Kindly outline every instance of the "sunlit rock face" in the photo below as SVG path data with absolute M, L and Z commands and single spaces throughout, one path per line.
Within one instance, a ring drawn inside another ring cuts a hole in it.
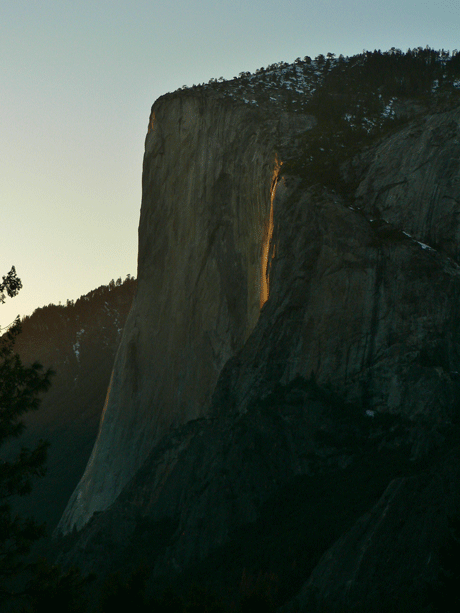
M 60 530 L 66 531 L 84 524 L 93 513 L 107 507 L 140 466 L 159 437 L 170 427 L 201 416 L 206 410 L 220 372 L 225 362 L 241 348 L 256 324 L 262 304 L 267 300 L 269 264 L 272 254 L 270 239 L 273 227 L 273 201 L 280 164 L 274 149 L 276 125 L 260 121 L 255 111 L 242 104 L 226 103 L 190 93 L 163 97 L 154 105 L 146 138 L 143 177 L 143 196 L 139 228 L 138 289 L 118 353 L 98 438 L 86 471 L 60 524 Z

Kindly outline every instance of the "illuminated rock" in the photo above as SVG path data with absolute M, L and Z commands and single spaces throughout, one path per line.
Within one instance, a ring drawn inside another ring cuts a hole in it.
M 145 146 L 142 204 L 139 229 L 138 289 L 118 353 L 96 444 L 84 475 L 60 524 L 60 529 L 66 531 L 84 524 L 94 512 L 106 508 L 140 467 L 154 445 L 168 429 L 201 416 L 208 410 L 212 393 L 223 365 L 242 347 L 254 328 L 261 308 L 268 298 L 269 261 L 272 256 L 273 204 L 280 165 L 275 149 L 278 121 L 261 122 L 257 112 L 243 104 L 231 104 L 203 96 L 187 93 L 163 97 L 153 106 Z

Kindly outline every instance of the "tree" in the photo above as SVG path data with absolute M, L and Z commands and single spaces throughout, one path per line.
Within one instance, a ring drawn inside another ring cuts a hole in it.
M 27 590 L 31 608 L 24 609 L 24 613 L 48 613 L 54 609 L 60 613 L 80 613 L 88 610 L 88 602 L 86 589 L 90 582 L 94 580 L 95 576 L 84 577 L 78 569 L 72 568 L 63 572 L 60 567 L 53 564 L 49 564 L 47 560 L 41 558 L 34 569 L 34 573 Z
M 33 478 L 44 475 L 47 447 L 47 443 L 40 440 L 34 449 L 23 448 L 16 454 L 4 453 L 4 444 L 11 440 L 20 436 L 24 429 L 24 425 L 21 419 L 28 411 L 37 410 L 40 404 L 40 395 L 49 388 L 53 372 L 49 369 L 45 371 L 37 361 L 30 366 L 23 366 L 20 358 L 13 350 L 14 342 L 21 329 L 19 317 L 17 317 L 0 339 L 0 602 L 9 596 L 16 595 L 13 586 L 18 574 L 25 566 L 25 557 L 34 541 L 43 534 L 43 527 L 36 524 L 33 519 L 20 517 L 12 509 L 11 502 L 12 496 L 21 496 L 30 492 Z M 13 266 L 0 285 L 0 302 L 4 303 L 7 295 L 13 298 L 23 286 Z

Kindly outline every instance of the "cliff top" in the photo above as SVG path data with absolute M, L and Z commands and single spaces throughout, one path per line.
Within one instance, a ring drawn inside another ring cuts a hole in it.
M 161 98 L 179 95 L 202 94 L 211 95 L 252 106 L 271 106 L 278 110 L 282 109 L 309 112 L 320 95 L 327 93 L 340 101 L 346 108 L 354 98 L 356 109 L 345 109 L 346 120 L 351 123 L 355 122 L 357 109 L 361 108 L 361 115 L 366 115 L 369 130 L 374 122 L 377 109 L 382 119 L 397 115 L 396 100 L 439 98 L 439 93 L 450 94 L 460 91 L 460 53 L 419 47 L 406 52 L 393 48 L 388 51 L 368 51 L 351 57 L 337 56 L 331 53 L 320 55 L 313 59 L 308 56 L 296 59 L 293 63 L 279 62 L 257 69 L 255 73 L 242 72 L 230 80 L 212 78 L 208 83 L 182 87 L 174 92 L 165 94 Z
M 293 63 L 280 62 L 258 70 L 254 73 L 244 72 L 230 80 L 212 79 L 207 83 L 182 88 L 159 98 L 152 107 L 152 111 L 176 97 L 198 97 L 204 100 L 214 99 L 221 104 L 237 105 L 253 112 L 253 121 L 269 122 L 290 115 L 289 125 L 295 122 L 295 116 L 310 117 L 311 121 L 296 126 L 296 138 L 301 137 L 286 156 L 283 150 L 283 172 L 302 177 L 312 177 L 334 189 L 342 189 L 337 175 L 340 165 L 389 132 L 415 118 L 449 109 L 460 102 L 460 53 L 420 47 L 406 52 L 393 48 L 385 52 L 380 51 L 366 52 L 350 57 L 339 56 L 329 53 L 325 56 L 297 58 Z M 282 125 L 279 131 L 281 140 L 283 133 Z M 280 141 L 279 149 L 285 149 Z

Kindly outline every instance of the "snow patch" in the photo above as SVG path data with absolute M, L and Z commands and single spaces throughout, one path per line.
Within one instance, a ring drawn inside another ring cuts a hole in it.
M 428 245 L 425 244 L 419 241 L 415 241 L 423 248 L 421 249 L 432 251 L 436 251 L 433 248 Z
M 77 337 L 75 344 L 73 344 L 73 348 L 78 364 L 80 360 L 80 339 L 85 330 L 83 327 L 76 335 Z

